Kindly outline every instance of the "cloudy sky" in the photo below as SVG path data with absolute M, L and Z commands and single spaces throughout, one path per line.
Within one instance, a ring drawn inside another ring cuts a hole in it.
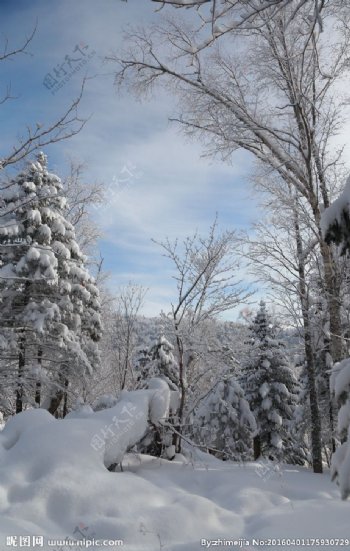
M 16 48 L 37 24 L 37 30 L 26 54 L 1 64 L 1 85 L 11 82 L 11 94 L 18 98 L 0 107 L 0 155 L 7 152 L 18 135 L 25 130 L 25 125 L 55 120 L 78 93 L 85 73 L 95 78 L 89 78 L 81 105 L 81 115 L 91 117 L 82 132 L 70 140 L 49 146 L 47 150 L 51 170 L 61 175 L 68 172 L 68 155 L 87 164 L 87 178 L 104 182 L 108 189 L 109 203 L 93 212 L 102 227 L 105 236 L 100 244 L 106 270 L 111 271 L 110 286 L 115 289 L 131 280 L 149 288 L 144 309 L 145 315 L 157 315 L 161 309 L 167 311 L 175 290 L 170 266 L 152 239 L 181 238 L 198 231 L 205 233 L 218 212 L 220 229 L 247 228 L 258 216 L 258 208 L 247 179 L 251 166 L 251 159 L 244 152 L 235 153 L 231 166 L 203 159 L 200 144 L 188 142 L 168 118 L 177 109 L 172 99 L 159 93 L 153 100 L 141 103 L 129 96 L 119 96 L 113 85 L 114 66 L 104 63 L 104 57 L 123 47 L 123 28 L 130 24 L 143 24 L 158 18 L 154 4 L 147 0 L 61 0 L 56 2 L 44 0 L 0 0 L 1 40 L 9 39 L 9 48 Z M 54 94 L 48 87 L 52 85 L 54 73 L 68 58 L 73 68 L 85 55 L 91 56 L 85 67 L 78 71 Z

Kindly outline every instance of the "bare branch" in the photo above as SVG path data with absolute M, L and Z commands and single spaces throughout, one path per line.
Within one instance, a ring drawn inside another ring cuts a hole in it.
M 62 116 L 51 124 L 44 126 L 37 124 L 35 128 L 27 127 L 26 134 L 20 137 L 17 145 L 13 146 L 12 151 L 5 155 L 0 161 L 0 166 L 2 169 L 10 165 L 17 163 L 38 149 L 44 147 L 49 144 L 56 143 L 74 136 L 80 132 L 89 119 L 82 119 L 78 114 L 78 108 L 84 91 L 85 79 L 84 80 L 79 95 L 70 105 Z
M 37 21 L 35 25 L 29 36 L 26 37 L 22 45 L 18 47 L 11 50 L 8 49 L 8 38 L 5 37 L 4 41 L 4 45 L 1 53 L 0 54 L 0 62 L 16 56 L 19 54 L 31 55 L 26 51 L 28 46 L 32 41 L 37 30 Z

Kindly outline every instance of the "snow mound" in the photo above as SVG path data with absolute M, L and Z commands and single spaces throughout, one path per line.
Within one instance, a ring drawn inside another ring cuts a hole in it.
M 38 534 L 44 538 L 44 549 L 77 549 L 86 547 L 48 544 L 49 540 L 59 539 L 123 541 L 126 551 L 193 551 L 205 548 L 203 541 L 224 540 L 279 538 L 348 538 L 349 504 L 340 500 L 337 489 L 330 481 L 329 475 L 314 475 L 306 469 L 284 466 L 269 462 L 237 464 L 221 461 L 198 450 L 191 450 L 191 460 L 178 454 L 172 462 L 156 458 L 131 454 L 123 456 L 123 472 L 109 472 L 106 467 L 121 460 L 125 451 L 145 430 L 149 416 L 158 424 L 166 414 L 170 396 L 164 382 L 153 381 L 149 389 L 132 392 L 123 392 L 115 406 L 95 412 L 87 408 L 73 413 L 63 420 L 56 420 L 44 410 L 29 410 L 13 417 L 0 434 L 0 549 L 6 549 L 9 537 L 20 539 L 23 535 L 30 537 L 29 549 L 39 549 L 33 543 Z M 117 542 L 105 547 L 91 543 L 88 549 L 119 549 Z M 288 550 L 301 550 L 299 545 L 289 545 Z M 249 543 L 243 549 L 260 549 Z M 242 549 L 238 543 L 233 548 Z

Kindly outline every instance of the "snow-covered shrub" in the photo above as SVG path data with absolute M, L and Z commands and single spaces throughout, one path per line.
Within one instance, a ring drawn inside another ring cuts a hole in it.
M 244 396 L 242 388 L 232 376 L 228 376 L 219 382 L 215 386 L 203 400 L 195 412 L 193 424 L 194 439 L 201 444 L 207 446 L 209 450 L 219 458 L 237 460 L 248 460 L 252 458 L 252 439 L 256 426 L 255 419 Z

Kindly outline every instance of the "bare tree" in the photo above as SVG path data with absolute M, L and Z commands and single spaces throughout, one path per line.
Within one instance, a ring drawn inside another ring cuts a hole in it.
M 139 29 L 128 34 L 129 51 L 116 58 L 121 67 L 117 75 L 117 83 L 128 86 L 138 94 L 148 92 L 160 81 L 181 98 L 180 114 L 174 118 L 188 134 L 197 136 L 205 142 L 208 154 L 229 159 L 235 150 L 243 148 L 292 187 L 309 205 L 322 257 L 330 317 L 333 360 L 341 359 L 343 352 L 340 323 L 338 278 L 332 248 L 323 239 L 320 222 L 323 205 L 328 206 L 330 201 L 329 179 L 339 161 L 341 152 L 332 152 L 329 141 L 341 125 L 340 101 L 335 98 L 335 85 L 348 71 L 349 15 L 348 10 L 340 8 L 336 17 L 333 4 L 325 1 L 318 4 L 318 12 L 328 26 L 322 34 L 314 18 L 314 6 L 311 2 L 301 3 L 296 0 L 290 0 L 272 18 L 260 13 L 257 17 L 261 24 L 238 38 L 232 33 L 225 34 L 225 40 L 216 40 L 213 46 L 200 48 L 197 31 L 188 23 L 174 18 L 149 30 Z
M 142 286 L 130 282 L 129 284 L 121 289 L 118 295 L 114 298 L 114 302 L 111 308 L 107 307 L 107 312 L 105 324 L 105 333 L 102 344 L 105 354 L 109 357 L 110 369 L 110 375 L 115 391 L 122 390 L 127 387 L 132 383 L 134 378 L 133 369 L 133 364 L 136 342 L 138 317 L 142 308 L 147 290 Z
M 103 203 L 105 199 L 105 191 L 103 183 L 93 182 L 87 181 L 85 176 L 86 166 L 82 163 L 72 160 L 70 162 L 70 174 L 63 180 L 64 190 L 67 199 L 66 218 L 74 226 L 76 234 L 76 238 L 82 251 L 86 254 L 90 255 L 94 253 L 97 241 L 101 236 L 101 230 L 93 219 L 91 214 L 92 208 L 97 207 Z
M 187 371 L 194 358 L 190 351 L 186 346 L 194 332 L 208 321 L 233 308 L 249 297 L 251 293 L 241 287 L 241 282 L 236 279 L 238 266 L 235 251 L 237 244 L 235 232 L 227 231 L 217 235 L 217 220 L 211 227 L 207 237 L 202 237 L 197 234 L 187 238 L 183 243 L 182 249 L 177 240 L 171 243 L 168 239 L 158 244 L 162 247 L 165 256 L 170 260 L 175 271 L 174 278 L 176 282 L 176 299 L 171 306 L 171 311 L 168 317 L 170 325 L 169 330 L 174 336 L 179 367 L 180 402 L 178 414 L 179 424 L 177 431 L 181 432 L 185 411 L 188 384 L 187 379 Z M 181 439 L 178 433 L 175 444 L 178 452 L 181 448 Z

